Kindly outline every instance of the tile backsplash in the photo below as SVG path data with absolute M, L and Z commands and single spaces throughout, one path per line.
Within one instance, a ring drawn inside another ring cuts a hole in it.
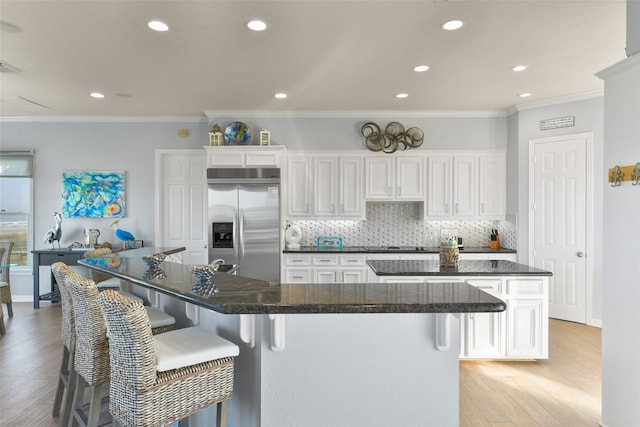
M 296 220 L 287 221 L 288 223 L 295 224 L 301 228 L 303 237 L 300 243 L 305 246 L 316 246 L 318 236 L 343 236 L 343 246 L 436 246 L 440 228 L 457 228 L 459 236 L 464 238 L 465 247 L 489 246 L 491 229 L 498 229 L 501 236 L 501 244 L 503 248 L 517 249 L 517 214 L 507 214 L 506 221 L 483 220 L 479 221 L 434 221 L 418 219 L 421 207 L 420 203 L 381 203 L 367 203 L 367 220 L 361 221 L 332 221 L 316 220 L 312 221 Z

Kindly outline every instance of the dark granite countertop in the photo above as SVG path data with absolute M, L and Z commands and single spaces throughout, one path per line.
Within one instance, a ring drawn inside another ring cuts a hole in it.
M 132 250 L 99 258 L 81 259 L 80 264 L 115 276 L 139 285 L 214 311 L 227 314 L 326 313 L 453 313 L 476 312 L 500 312 L 506 309 L 505 303 L 483 291 L 467 284 L 458 282 L 419 284 L 395 283 L 329 284 L 283 284 L 263 281 L 219 272 L 215 274 L 211 285 L 199 285 L 187 265 L 163 262 L 157 270 L 149 270 L 142 260 L 141 256 L 162 251 L 144 248 L 146 251 Z
M 458 268 L 441 268 L 438 261 L 414 260 L 368 260 L 367 263 L 378 276 L 501 276 L 505 275 L 510 276 L 524 276 L 528 275 L 545 276 L 552 276 L 551 272 L 526 265 L 504 260 L 495 261 L 485 260 L 460 260 Z
M 284 249 L 283 253 L 333 253 L 340 254 L 363 253 L 414 253 L 435 254 L 439 253 L 439 247 L 413 246 L 346 246 L 341 249 L 320 249 L 315 246 L 302 246 L 298 249 Z M 467 253 L 480 254 L 489 253 L 512 254 L 518 253 L 515 250 L 506 248 L 494 249 L 487 247 L 467 247 L 461 249 L 461 253 Z

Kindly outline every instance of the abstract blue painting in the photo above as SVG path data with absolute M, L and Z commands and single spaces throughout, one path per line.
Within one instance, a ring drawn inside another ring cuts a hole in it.
M 125 217 L 125 173 L 121 171 L 64 171 L 63 176 L 63 185 L 62 194 L 63 204 L 62 211 L 63 217 Z

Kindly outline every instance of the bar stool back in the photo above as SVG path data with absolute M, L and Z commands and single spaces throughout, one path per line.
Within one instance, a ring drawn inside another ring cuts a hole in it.
M 96 301 L 99 291 L 93 280 L 81 276 L 71 270 L 66 277 L 66 282 L 72 298 L 76 325 L 83 325 L 76 329 L 76 340 L 74 360 L 75 374 L 73 381 L 75 385 L 71 417 L 77 421 L 80 425 L 93 427 L 98 425 L 100 414 L 102 394 L 110 378 L 109 355 L 109 344 L 106 337 L 106 325 Z M 89 410 L 85 417 L 82 407 L 86 387 L 90 387 L 91 393 Z
M 99 422 L 102 398 L 110 379 L 109 352 L 109 344 L 107 340 L 105 320 L 97 304 L 96 299 L 99 293 L 99 289 L 93 280 L 81 276 L 71 269 L 66 276 L 66 283 L 71 295 L 74 313 L 75 325 L 82 325 L 82 328 L 76 328 L 76 339 L 74 361 L 75 375 L 72 379 L 74 392 L 73 403 L 70 416 L 82 426 L 96 427 Z M 160 310 L 142 306 L 141 301 L 137 300 L 143 309 L 154 320 L 150 324 L 152 328 L 152 333 L 161 333 L 172 329 L 176 319 Z M 85 391 L 86 387 L 90 387 L 90 398 L 89 409 L 86 414 L 82 409 Z
M 66 427 L 69 420 L 74 389 L 74 383 L 70 380 L 74 375 L 74 359 L 76 335 L 75 328 L 75 317 L 70 293 L 67 284 L 67 276 L 74 271 L 68 266 L 61 262 L 56 262 L 51 267 L 57 283 L 61 298 L 62 312 L 62 317 L 61 338 L 63 345 L 63 354 L 59 377 L 58 385 L 54 401 L 52 416 L 58 416 L 62 413 L 60 420 L 60 425 Z
M 197 327 L 190 327 L 152 336 L 149 319 L 142 305 L 111 290 L 106 290 L 99 295 L 97 300 L 106 320 L 110 342 L 111 376 L 109 408 L 116 422 L 127 427 L 151 427 L 167 425 L 187 417 L 201 409 L 214 404 L 218 405 L 217 426 L 227 425 L 227 403 L 232 394 L 234 375 L 234 357 L 239 354 L 238 346 L 220 337 L 211 334 Z

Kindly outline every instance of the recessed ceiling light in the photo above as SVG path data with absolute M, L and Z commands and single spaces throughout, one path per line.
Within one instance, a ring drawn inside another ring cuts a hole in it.
M 278 99 L 283 99 L 287 98 L 287 94 L 285 93 L 277 93 L 273 96 Z
M 512 71 L 516 72 L 520 72 L 525 70 L 528 69 L 528 66 L 524 65 L 517 65 L 513 67 L 512 66 Z
M 94 92 L 90 93 L 90 96 L 94 98 L 101 99 L 105 97 L 105 95 L 99 92 Z
M 259 20 L 252 20 L 247 23 L 247 26 L 250 30 L 255 31 L 262 31 L 266 29 L 267 28 L 267 24 L 263 21 Z
M 408 96 L 408 94 L 406 93 L 398 93 L 397 95 L 396 93 L 396 98 L 401 99 L 407 98 Z
M 520 93 L 518 96 L 522 98 L 530 97 L 532 94 L 533 93 L 525 92 L 524 93 Z
M 464 24 L 462 21 L 458 20 L 451 20 L 446 22 L 442 25 L 442 29 L 450 31 L 452 30 L 456 30 L 462 27 Z
M 417 72 L 424 72 L 428 70 L 429 70 L 429 66 L 425 65 L 420 65 L 415 67 L 414 66 L 414 71 Z
M 168 31 L 169 30 L 169 26 L 165 23 L 161 21 L 154 20 L 147 22 L 147 26 L 151 29 L 155 31 L 162 32 Z

